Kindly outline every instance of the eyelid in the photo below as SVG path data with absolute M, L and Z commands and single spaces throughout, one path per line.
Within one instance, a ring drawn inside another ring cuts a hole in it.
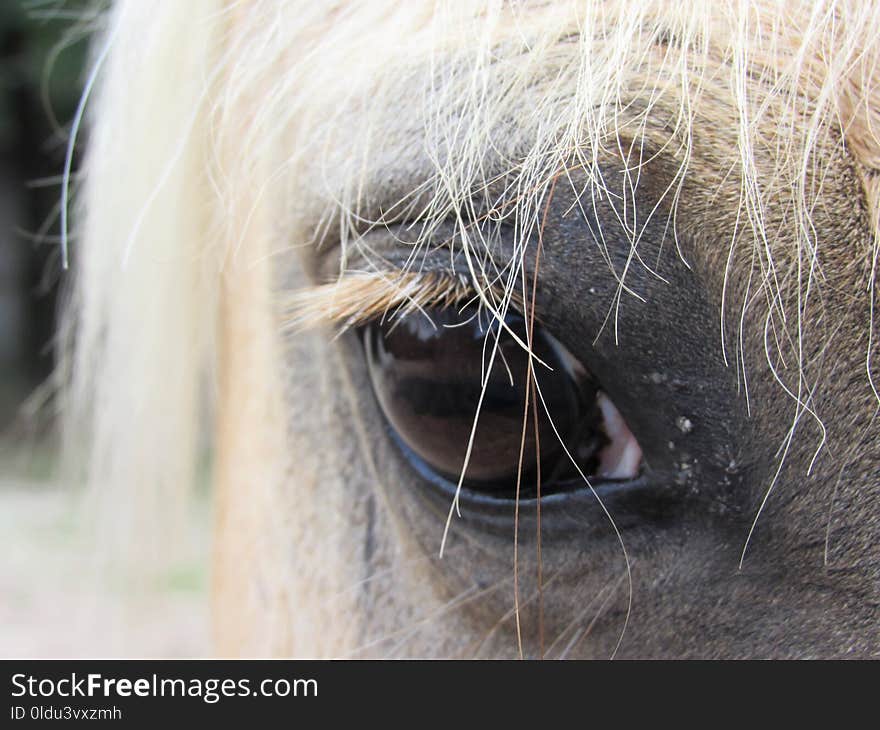
M 337 281 L 297 291 L 287 296 L 282 303 L 282 327 L 286 330 L 303 330 L 326 324 L 339 324 L 343 330 L 381 318 L 389 314 L 401 316 L 429 307 L 463 305 L 479 297 L 470 280 L 462 275 L 443 271 L 411 272 L 355 272 L 342 275 Z

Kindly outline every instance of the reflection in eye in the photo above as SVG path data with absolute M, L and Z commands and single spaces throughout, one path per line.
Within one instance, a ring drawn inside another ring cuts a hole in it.
M 507 328 L 526 341 L 526 321 L 518 314 L 508 315 L 503 329 L 496 320 L 490 324 L 473 309 L 436 308 L 424 314 L 413 314 L 389 324 L 372 323 L 363 328 L 366 358 L 375 394 L 386 419 L 413 456 L 437 475 L 453 483 L 459 480 L 483 387 L 485 392 L 464 481 L 466 489 L 501 499 L 514 499 L 519 465 L 527 387 L 528 354 Z M 538 432 L 536 437 L 532 412 L 527 418 L 520 497 L 535 497 L 539 471 L 542 495 L 582 488 L 584 482 L 560 443 L 560 437 L 583 474 L 601 479 L 627 480 L 638 476 L 642 451 L 617 409 L 578 360 L 550 334 L 536 324 L 532 344 L 534 373 L 543 399 L 538 399 Z M 490 372 L 486 373 L 496 339 L 499 347 Z

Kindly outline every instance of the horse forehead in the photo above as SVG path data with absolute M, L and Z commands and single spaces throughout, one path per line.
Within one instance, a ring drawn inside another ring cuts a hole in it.
M 275 153 L 291 223 L 299 226 L 298 236 L 309 237 L 335 213 L 353 209 L 364 218 L 374 218 L 433 178 L 458 155 L 469 155 L 487 176 L 499 172 L 531 146 L 547 124 L 574 119 L 585 94 L 595 96 L 594 106 L 616 108 L 601 124 L 603 135 L 643 136 L 681 157 L 685 151 L 670 149 L 669 138 L 691 125 L 699 131 L 688 141 L 689 172 L 718 180 L 722 171 L 738 163 L 754 165 L 756 174 L 772 178 L 791 150 L 791 139 L 782 139 L 791 125 L 773 126 L 791 102 L 791 88 L 775 88 L 772 78 L 783 74 L 792 54 L 777 49 L 797 48 L 799 23 L 773 26 L 774 42 L 735 58 L 738 26 L 712 5 L 704 21 L 713 48 L 679 47 L 674 31 L 692 32 L 672 5 L 642 15 L 639 23 L 644 26 L 643 53 L 619 53 L 620 64 L 612 69 L 608 54 L 595 63 L 583 59 L 593 49 L 601 49 L 601 39 L 584 46 L 577 39 L 590 32 L 575 15 L 528 2 L 519 13 L 501 13 L 488 32 L 485 17 L 456 18 L 438 30 L 425 30 L 437 21 L 425 7 L 408 13 L 393 12 L 395 6 L 361 16 L 356 12 L 327 11 L 289 33 L 294 47 L 297 32 L 307 34 L 299 51 L 288 50 L 266 66 L 262 95 L 268 106 L 265 116 L 275 118 Z M 761 109 L 761 143 L 750 145 L 742 161 L 743 100 Z M 822 70 L 808 52 L 797 79 L 807 103 Z M 544 45 L 531 49 L 513 42 L 526 17 L 544 32 Z M 609 32 L 616 5 L 610 3 L 602 28 L 593 27 L 594 35 L 612 34 L 611 44 L 626 36 Z M 865 149 L 863 134 L 852 145 L 862 160 L 877 152 Z M 589 142 L 598 142 L 597 129 L 584 129 Z M 865 106 L 844 98 L 841 110 Z M 252 32 L 266 34 L 266 24 L 256 23 Z M 793 18 L 806 9 L 796 5 L 788 14 Z M 688 57 L 700 55 L 700 64 L 690 67 Z M 746 74 L 738 66 L 741 62 L 755 67 Z M 803 133 L 816 120 L 803 119 Z M 698 93 L 681 82 L 689 77 Z M 676 29 L 652 35 L 651 29 Z M 584 69 L 594 76 L 585 82 Z M 852 83 L 840 86 L 851 93 Z

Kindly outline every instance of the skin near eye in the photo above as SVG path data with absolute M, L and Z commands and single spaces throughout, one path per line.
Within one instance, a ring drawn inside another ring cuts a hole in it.
M 880 4 L 867 2 L 603 3 L 300 2 L 200 0 L 192 3 L 113 2 L 93 39 L 95 66 L 81 131 L 89 136 L 71 203 L 70 294 L 59 379 L 67 439 L 102 510 L 115 556 L 173 559 L 172 531 L 207 460 L 214 511 L 211 600 L 216 653 L 230 656 L 514 658 L 738 658 L 875 657 L 880 653 L 879 275 L 880 267 Z

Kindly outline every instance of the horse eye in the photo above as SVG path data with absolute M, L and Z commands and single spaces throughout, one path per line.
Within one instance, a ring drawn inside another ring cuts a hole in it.
M 551 335 L 536 324 L 533 335 L 533 371 L 540 394 L 528 393 L 528 354 L 512 333 L 525 343 L 527 327 L 523 316 L 507 315 L 504 328 L 473 308 L 460 311 L 448 308 L 414 314 L 393 322 L 368 324 L 363 331 L 365 352 L 373 388 L 380 407 L 408 458 L 449 482 L 459 481 L 482 394 L 482 401 L 462 486 L 470 491 L 502 499 L 514 499 L 522 449 L 520 498 L 535 497 L 540 479 L 541 495 L 584 488 L 579 472 L 603 480 L 627 480 L 638 476 L 642 451 L 619 412 L 582 365 Z M 523 426 L 527 396 L 530 404 L 523 447 Z M 537 435 L 533 408 L 537 396 Z

